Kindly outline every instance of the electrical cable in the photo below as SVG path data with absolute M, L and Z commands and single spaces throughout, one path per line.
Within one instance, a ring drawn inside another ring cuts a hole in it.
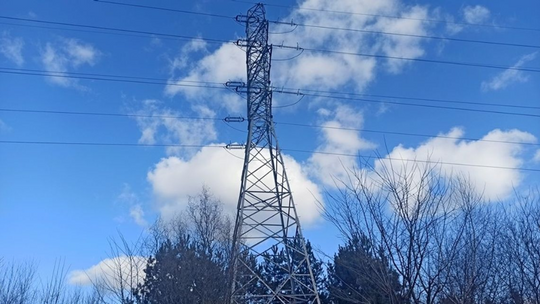
M 77 75 L 65 74 L 55 74 L 52 72 L 46 72 L 41 73 L 37 72 L 28 72 L 8 71 L 4 71 L 0 69 L 0 73 L 14 74 L 21 75 L 39 76 L 52 77 L 57 77 L 75 79 L 93 80 L 104 81 L 119 82 L 132 83 L 143 84 L 164 85 L 184 87 L 206 88 L 211 89 L 228 89 L 222 85 L 222 86 L 199 85 L 195 84 L 184 84 L 176 82 L 158 82 L 139 80 L 128 79 L 114 78 L 110 78 L 94 76 Z
M 356 101 L 373 103 L 384 104 L 392 104 L 397 105 L 418 107 L 439 109 L 452 110 L 472 112 L 477 112 L 495 114 L 507 115 L 529 117 L 540 118 L 540 114 L 522 113 L 501 111 L 489 110 L 478 109 L 464 108 L 445 106 L 423 104 L 419 104 L 403 102 L 388 101 L 368 99 L 364 98 L 358 98 L 339 96 L 323 95 L 298 92 L 274 91 L 274 92 L 278 93 L 296 95 L 302 94 L 306 96 L 321 98 L 337 99 L 339 100 Z
M 308 89 L 301 89 L 302 92 L 320 93 L 327 94 L 332 94 L 348 96 L 363 96 L 379 98 L 397 99 L 404 100 L 411 100 L 426 101 L 440 103 L 463 104 L 483 106 L 504 107 L 526 109 L 531 109 L 540 110 L 540 106 L 514 105 L 516 104 L 503 104 L 487 103 L 446 99 L 427 98 L 419 97 L 413 97 L 389 95 L 358 93 L 347 92 L 331 91 Z M 283 91 L 298 91 L 298 89 L 294 88 L 281 87 L 277 86 L 271 86 L 272 90 L 276 92 Z
M 156 10 L 165 11 L 188 14 L 219 18 L 234 19 L 234 17 L 219 14 L 199 12 L 184 10 L 175 9 L 144 5 L 135 4 L 129 3 L 125 3 L 113 1 L 103 0 L 93 0 L 96 2 L 111 4 L 125 6 L 140 8 Z
M 402 159 L 386 157 L 373 156 L 369 156 L 357 154 L 330 152 L 297 149 L 281 148 L 280 151 L 285 151 L 301 153 L 319 154 L 328 155 L 351 157 L 368 159 L 385 160 L 406 162 L 421 163 L 470 167 L 509 170 L 514 170 L 534 172 L 540 172 L 540 169 L 533 168 L 513 167 L 498 166 L 477 164 L 460 163 L 452 162 L 442 162 L 425 160 L 411 159 Z M 225 146 L 217 145 L 209 145 L 211 146 L 199 145 L 173 144 L 152 144 L 130 143 L 116 143 L 94 142 L 77 142 L 55 141 L 32 141 L 10 140 L 0 140 L 0 144 L 16 144 L 39 145 L 55 145 L 78 146 L 107 146 L 130 147 L 172 147 L 195 148 L 202 148 L 206 147 L 215 148 L 222 148 Z
M 394 99 L 405 100 L 414 100 L 441 103 L 447 103 L 497 107 L 504 107 L 524 109 L 533 109 L 540 110 L 540 106 L 532 106 L 508 104 L 501 104 L 485 103 L 465 101 L 428 98 L 372 94 L 345 92 L 317 90 L 311 89 L 300 89 L 275 86 L 270 87 L 276 93 L 282 93 L 300 95 L 306 95 L 302 92 L 309 92 L 327 94 L 349 96 L 366 96 L 370 97 Z M 110 80 L 107 78 L 116 78 L 121 79 L 123 78 L 141 80 L 150 80 L 155 81 L 149 84 L 174 85 L 180 85 L 183 83 L 208 84 L 214 85 L 217 87 L 206 87 L 209 88 L 220 88 L 224 84 L 219 82 L 200 81 L 184 80 L 171 82 L 170 80 L 159 78 L 145 77 L 122 75 L 88 73 L 72 72 L 48 71 L 44 70 L 28 69 L 0 67 L 0 73 L 19 72 L 28 72 L 28 74 L 22 74 L 25 75 L 61 77 L 61 75 L 75 75 L 73 78 L 78 75 L 86 76 L 93 79 L 100 78 L 105 81 Z M 380 102 L 386 102 L 384 100 Z
M 521 27 L 513 26 L 505 26 L 490 24 L 473 23 L 463 22 L 458 22 L 436 19 L 415 18 L 409 17 L 387 15 L 363 13 L 344 11 L 329 10 L 316 8 L 299 7 L 295 6 L 266 3 L 242 0 L 229 0 L 235 2 L 249 4 L 256 4 L 260 3 L 266 6 L 271 7 L 276 7 L 300 10 L 313 11 L 328 13 L 340 14 L 349 15 L 353 15 L 394 19 L 411 20 L 427 22 L 431 22 L 444 24 L 448 24 L 469 26 L 484 27 L 500 29 L 518 30 L 527 31 L 533 31 L 540 32 L 540 28 Z
M 283 21 L 275 20 L 268 20 L 269 23 L 294 26 L 294 29 L 290 31 L 291 32 L 299 26 L 303 27 L 333 30 L 357 32 L 372 34 L 374 34 L 409 37 L 428 39 L 453 41 L 456 42 L 473 43 L 517 47 L 540 49 L 540 45 L 534 45 L 514 43 L 509 43 L 493 41 L 466 39 L 447 37 L 401 33 L 397 33 L 381 31 L 347 28 L 343 28 L 323 25 L 307 24 Z M 118 5 L 132 7 L 173 12 L 180 13 L 198 15 L 230 19 L 234 19 L 234 17 L 219 14 L 207 13 L 191 11 L 145 5 L 141 5 L 121 2 L 102 0 L 93 0 L 98 2 Z M 285 34 L 289 32 L 283 32 L 285 33 L 272 33 L 275 34 Z
M 505 66 L 486 64 L 467 62 L 449 61 L 419 58 L 401 57 L 375 54 L 359 53 L 343 51 L 325 49 L 305 48 L 297 46 L 273 45 L 275 47 L 285 49 L 290 49 L 297 50 L 302 49 L 307 51 L 314 52 L 336 54 L 354 56 L 374 58 L 383 59 L 390 59 L 408 61 L 439 64 L 462 66 L 485 68 L 493 69 L 522 71 L 529 72 L 540 73 L 540 68 L 523 67 L 513 66 Z
M 323 129 L 328 129 L 352 131 L 369 133 L 393 135 L 432 138 L 438 138 L 454 140 L 462 140 L 486 142 L 492 143 L 513 144 L 536 146 L 540 146 L 540 143 L 511 141 L 492 140 L 480 138 L 460 137 L 455 137 L 451 136 L 414 133 L 388 131 L 359 128 L 338 127 L 312 124 L 305 124 L 282 121 L 275 121 L 276 124 L 297 127 L 303 127 Z M 224 119 L 212 117 L 194 117 L 186 116 L 164 115 L 153 115 L 122 113 L 87 112 L 79 111 L 34 110 L 27 109 L 0 108 L 0 112 L 15 113 L 57 114 L 66 115 L 108 116 L 117 117 L 151 118 L 189 120 L 206 120 L 223 121 L 230 127 L 237 131 L 245 133 L 246 131 L 240 130 L 234 127 Z
M 331 30 L 345 31 L 361 33 L 387 35 L 392 36 L 407 37 L 423 39 L 440 40 L 459 42 L 469 43 L 473 43 L 491 45 L 506 46 L 528 48 L 540 49 L 540 45 L 536 45 L 513 43 L 499 42 L 495 41 L 477 40 L 457 38 L 426 35 L 422 35 L 402 33 L 389 32 L 372 30 L 358 29 L 337 27 L 320 25 L 299 23 L 274 20 L 267 21 L 274 24 L 283 25 L 289 25 L 291 26 Z
M 159 36 L 191 41 L 192 40 L 197 39 L 205 41 L 211 43 L 230 43 L 233 41 L 223 40 L 224 39 L 205 38 L 173 34 L 162 33 L 146 31 L 134 30 L 118 28 L 106 27 L 102 26 L 86 25 L 64 22 L 59 22 L 42 20 L 23 18 L 4 16 L 0 16 L 0 19 L 4 19 L 20 21 L 36 23 L 57 25 L 75 27 L 94 29 L 101 30 L 115 31 L 124 33 L 137 34 L 143 34 L 153 36 Z
M 312 52 L 330 53 L 344 55 L 356 56 L 372 58 L 387 59 L 420 62 L 426 63 L 441 64 L 485 68 L 504 70 L 512 70 L 528 72 L 540 73 L 540 68 L 521 67 L 513 66 L 505 66 L 486 64 L 466 62 L 447 61 L 430 59 L 402 57 L 376 54 L 358 53 L 326 49 L 306 48 L 302 48 L 298 46 L 276 45 L 272 45 L 277 48 L 300 50 L 304 50 Z M 219 39 L 190 36 L 171 34 L 115 28 L 99 26 L 85 25 L 76 24 L 72 23 L 48 21 L 14 17 L 0 16 L 0 19 L 5 19 L 59 25 L 94 29 L 116 31 L 126 33 L 130 33 L 143 34 L 157 36 L 170 37 L 183 40 L 192 40 L 197 39 L 211 43 L 231 43 L 232 41 Z
M 79 79 L 105 81 L 144 84 L 177 86 L 182 87 L 188 87 L 212 89 L 221 89 L 230 90 L 221 83 L 221 85 L 200 85 L 197 83 L 214 83 L 219 84 L 216 82 L 205 82 L 191 81 L 186 84 L 179 82 L 171 82 L 166 80 L 160 81 L 147 81 L 143 79 L 153 79 L 160 80 L 157 78 L 153 78 L 129 76 L 125 76 L 127 79 L 122 79 L 124 76 L 101 74 L 58 72 L 52 72 L 36 70 L 32 70 L 8 68 L 4 68 L 0 67 L 0 73 L 14 74 L 36 76 L 57 77 Z M 275 93 L 294 95 L 301 96 L 299 95 L 321 98 L 325 98 L 352 101 L 356 101 L 383 104 L 388 104 L 419 107 L 461 111 L 485 113 L 516 116 L 531 117 L 540 117 L 540 114 L 524 113 L 478 109 L 457 107 L 422 104 L 384 100 L 378 100 L 363 98 L 356 98 L 344 96 L 338 96 L 319 94 L 305 93 L 298 89 L 295 91 L 287 91 L 281 90 L 272 90 Z M 498 105 L 483 104 L 489 106 L 502 106 Z

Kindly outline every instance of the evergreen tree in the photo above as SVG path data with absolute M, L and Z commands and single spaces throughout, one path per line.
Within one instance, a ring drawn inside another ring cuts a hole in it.
M 138 303 L 149 304 L 207 304 L 224 302 L 228 287 L 225 264 L 222 253 L 216 252 L 210 252 L 195 242 L 191 240 L 189 236 L 184 236 L 175 243 L 168 240 L 163 243 L 155 255 L 148 260 L 148 266 L 145 271 L 146 275 L 144 283 L 139 285 L 135 292 Z
M 352 237 L 344 246 L 340 246 L 337 254 L 335 254 L 333 262 L 328 266 L 328 276 L 327 287 L 330 303 L 340 304 L 353 303 L 371 303 L 375 304 L 400 303 L 404 303 L 400 299 L 400 286 L 398 274 L 391 268 L 387 260 L 381 252 L 375 250 L 371 245 L 368 238 L 364 235 Z

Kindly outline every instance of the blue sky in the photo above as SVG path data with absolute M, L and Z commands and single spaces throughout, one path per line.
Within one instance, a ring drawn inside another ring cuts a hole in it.
M 16 261 L 36 260 L 45 274 L 59 257 L 74 271 L 88 269 L 108 257 L 108 240 L 119 233 L 136 240 L 159 215 L 167 219 L 184 208 L 188 195 L 196 195 L 205 184 L 224 202 L 226 211 L 233 212 L 238 194 L 242 152 L 222 149 L 223 144 L 245 142 L 245 123 L 224 123 L 220 119 L 229 116 L 245 116 L 245 99 L 220 87 L 219 83 L 245 79 L 244 53 L 234 45 L 203 39 L 233 41 L 244 36 L 243 26 L 231 19 L 131 7 L 93 1 L 19 1 L 2 2 L 0 16 L 20 19 L 0 18 L 0 232 L 0 257 Z M 506 200 L 513 192 L 539 183 L 540 171 L 490 168 L 475 165 L 540 170 L 540 74 L 540 26 L 538 1 L 417 1 L 309 0 L 296 3 L 275 1 L 267 7 L 268 19 L 310 25 L 407 34 L 403 36 L 270 24 L 271 43 L 302 48 L 497 66 L 501 69 L 356 56 L 334 53 L 274 48 L 271 83 L 278 88 L 274 94 L 276 127 L 305 233 L 317 247 L 331 254 L 340 242 L 336 231 L 321 219 L 313 200 L 324 200 L 324 192 L 337 190 L 334 182 L 359 163 L 357 158 L 342 155 L 382 156 L 383 160 L 369 162 L 376 168 L 389 159 L 416 159 L 473 166 L 442 166 L 447 170 L 467 175 L 487 200 Z M 232 1 L 159 1 L 136 3 L 202 13 L 232 16 L 245 13 L 251 4 Z M 17 74 L 46 72 L 79 73 L 154 78 L 151 84 Z M 162 144 L 195 145 L 199 148 L 31 144 L 27 142 Z M 38 23 L 29 20 L 47 21 L 185 36 L 190 39 Z M 15 112 L 10 110 L 134 114 L 138 117 Z M 411 37 L 411 35 L 518 44 L 513 46 Z M 336 98 L 307 95 L 303 97 L 278 92 L 280 87 L 309 94 L 314 90 L 335 92 L 317 94 Z M 377 131 L 451 136 L 456 139 L 383 134 Z M 165 82 L 196 85 L 215 86 L 219 89 L 165 85 Z M 327 128 L 296 127 L 287 123 L 322 126 Z M 428 107 L 424 105 L 472 109 L 476 111 Z M 360 14 L 338 14 L 327 11 L 346 11 Z M 394 103 L 420 104 L 425 106 L 407 106 Z M 398 98 L 383 98 L 372 95 L 394 96 Z

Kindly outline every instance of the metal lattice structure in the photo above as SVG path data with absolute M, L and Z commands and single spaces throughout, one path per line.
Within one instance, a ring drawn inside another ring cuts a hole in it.
M 230 303 L 246 304 L 259 303 L 320 303 L 314 277 L 286 173 L 274 128 L 272 112 L 272 94 L 270 84 L 270 75 L 272 46 L 268 44 L 268 22 L 265 18 L 265 10 L 263 4 L 258 4 L 249 10 L 246 16 L 237 16 L 237 21 L 245 23 L 247 39 L 238 41 L 236 44 L 246 49 L 247 57 L 247 84 L 229 83 L 229 86 L 235 86 L 236 90 L 247 94 L 248 132 L 245 148 L 245 154 L 233 241 L 231 272 L 232 284 Z

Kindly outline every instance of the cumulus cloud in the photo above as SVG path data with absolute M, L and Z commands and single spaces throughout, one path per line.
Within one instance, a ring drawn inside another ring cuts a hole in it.
M 182 94 L 192 101 L 198 102 L 209 103 L 218 108 L 222 108 L 227 110 L 231 113 L 238 113 L 243 109 L 242 104 L 242 99 L 234 93 L 226 93 L 226 91 L 197 87 L 192 86 L 190 87 L 182 86 L 191 82 L 211 82 L 224 83 L 231 80 L 235 80 L 244 79 L 246 74 L 245 59 L 245 53 L 235 45 L 231 44 L 224 44 L 212 53 L 205 56 L 200 60 L 192 65 L 188 65 L 191 53 L 199 51 L 207 53 L 206 44 L 196 39 L 191 42 L 184 48 L 179 56 L 171 61 L 170 66 L 171 71 L 177 71 L 180 75 L 171 79 L 171 85 L 167 85 L 165 89 L 165 94 L 172 97 L 178 94 Z
M 382 31 L 407 34 L 423 35 L 427 33 L 429 25 L 419 19 L 429 18 L 429 12 L 426 6 L 407 6 L 398 0 L 371 1 L 367 0 L 348 0 L 344 1 L 322 0 L 307 0 L 302 2 L 296 10 L 281 20 L 291 20 L 295 23 L 309 24 L 316 27 L 297 27 L 290 34 L 270 36 L 271 42 L 274 46 L 273 57 L 283 59 L 295 57 L 301 50 L 279 48 L 279 45 L 296 46 L 312 49 L 331 49 L 343 52 L 373 54 L 381 54 L 397 57 L 417 58 L 424 55 L 423 40 L 418 38 L 399 36 L 386 36 L 357 32 L 333 30 L 323 30 L 315 26 L 331 26 L 373 31 Z M 272 68 L 272 81 L 276 86 L 285 87 L 293 83 L 295 88 L 303 88 L 315 86 L 320 89 L 333 89 L 348 85 L 357 91 L 361 91 L 375 79 L 377 64 L 376 58 L 332 53 L 324 53 L 305 51 L 293 60 L 274 61 Z M 173 70 L 179 67 L 178 75 L 170 80 L 180 84 L 186 81 L 196 81 L 225 82 L 231 80 L 244 80 L 246 76 L 245 63 L 245 53 L 233 44 L 225 44 L 210 52 L 205 46 L 196 50 L 206 54 L 191 66 L 184 63 L 192 53 L 182 51 L 177 59 L 173 60 L 170 65 Z M 190 100 L 213 99 L 219 101 L 219 105 L 234 113 L 241 111 L 241 99 L 234 94 L 229 95 L 202 88 L 190 88 L 169 85 L 165 89 L 165 93 L 170 96 L 182 94 Z M 322 14 L 313 10 L 303 10 L 302 8 L 319 8 L 338 11 L 357 11 L 369 14 L 399 15 L 410 19 L 394 19 L 360 16 L 345 14 Z M 385 70 L 392 73 L 399 73 L 408 62 L 399 60 L 387 60 L 384 66 Z M 272 25 L 272 31 L 281 32 L 290 31 L 291 27 L 287 25 Z
M 216 139 L 217 135 L 214 124 L 212 119 L 215 115 L 214 111 L 205 106 L 196 106 L 191 116 L 198 116 L 208 118 L 206 119 L 183 119 L 179 117 L 188 115 L 163 106 L 162 103 L 156 100 L 145 100 L 141 109 L 134 111 L 134 114 L 142 115 L 136 118 L 137 123 L 141 131 L 141 136 L 138 143 L 147 144 L 153 144 L 160 143 L 167 144 L 190 145 L 199 146 Z M 178 155 L 185 151 L 188 155 L 192 154 L 194 150 L 192 148 L 176 147 L 172 146 L 165 149 L 169 155 Z
M 504 131 L 497 129 L 491 131 L 478 141 L 467 141 L 458 139 L 464 135 L 464 131 L 459 128 L 454 128 L 448 133 L 443 135 L 455 138 L 451 140 L 444 138 L 433 138 L 414 148 L 407 148 L 402 145 L 397 146 L 387 155 L 381 159 L 376 161 L 374 165 L 374 170 L 388 170 L 388 168 L 398 173 L 413 172 L 412 167 L 420 166 L 420 171 L 427 166 L 432 166 L 438 163 L 456 163 L 477 165 L 478 166 L 440 165 L 440 172 L 443 177 L 461 176 L 469 179 L 477 193 L 483 196 L 485 200 L 503 199 L 512 193 L 513 188 L 519 186 L 523 177 L 518 169 L 500 169 L 492 167 L 501 167 L 516 168 L 521 166 L 524 161 L 521 156 L 524 147 L 520 143 L 532 143 L 537 141 L 532 134 L 517 130 Z M 489 141 L 503 141 L 518 142 L 512 144 L 492 142 Z M 402 160 L 415 160 L 422 161 L 416 163 Z
M 64 73 L 86 64 L 91 66 L 95 65 L 102 53 L 92 45 L 76 39 L 62 39 L 58 42 L 54 43 L 47 43 L 41 53 L 40 60 L 45 70 L 52 73 Z M 65 87 L 75 87 L 82 88 L 75 80 L 63 77 L 49 76 L 47 78 L 51 83 Z
M 68 275 L 68 283 L 74 285 L 87 286 L 91 286 L 95 284 L 100 285 L 104 284 L 114 290 L 118 290 L 121 286 L 125 288 L 132 288 L 136 287 L 138 283 L 143 283 L 145 275 L 144 270 L 146 267 L 146 258 L 139 256 L 119 256 L 117 257 L 105 259 L 87 269 L 71 271 Z
M 373 149 L 377 146 L 374 144 L 362 138 L 359 130 L 346 130 L 349 129 L 360 129 L 363 124 L 363 113 L 347 105 L 338 105 L 332 109 L 323 108 L 319 110 L 319 115 L 323 121 L 322 126 L 326 128 L 321 129 L 321 139 L 322 143 L 316 150 L 320 154 L 313 154 L 308 160 L 306 165 L 310 174 L 327 186 L 336 186 L 336 181 L 345 179 L 349 170 L 353 169 L 356 165 L 356 161 L 355 157 L 334 155 L 332 154 L 341 154 L 356 155 L 359 151 Z
M 24 64 L 25 60 L 22 54 L 22 52 L 24 45 L 24 39 L 17 37 L 12 37 L 8 32 L 4 31 L 0 39 L 0 53 L 8 59 L 18 66 L 22 66 Z
M 231 215 L 235 215 L 240 187 L 240 180 L 243 164 L 244 150 L 226 150 L 220 145 L 212 145 L 203 148 L 188 161 L 174 156 L 163 158 L 148 174 L 147 178 L 151 185 L 156 198 L 156 206 L 163 218 L 169 219 L 187 206 L 188 196 L 196 196 L 200 190 L 202 185 L 207 185 L 212 193 L 224 203 L 224 210 Z M 315 223 L 320 216 L 317 206 L 317 201 L 322 201 L 322 196 L 319 187 L 309 179 L 299 163 L 289 156 L 283 155 L 288 177 L 299 217 L 303 225 L 309 225 Z
M 480 24 L 484 23 L 488 21 L 490 17 L 490 11 L 489 9 L 485 7 L 480 5 L 475 5 L 477 6 L 467 6 L 463 8 L 463 16 L 464 20 L 468 23 L 476 24 Z
M 529 77 L 523 74 L 524 73 L 515 69 L 522 66 L 526 63 L 535 59 L 537 55 L 537 51 L 523 56 L 510 68 L 494 76 L 491 80 L 482 82 L 481 87 L 484 91 L 495 91 L 503 89 L 507 87 L 513 83 L 520 82 L 528 82 Z

